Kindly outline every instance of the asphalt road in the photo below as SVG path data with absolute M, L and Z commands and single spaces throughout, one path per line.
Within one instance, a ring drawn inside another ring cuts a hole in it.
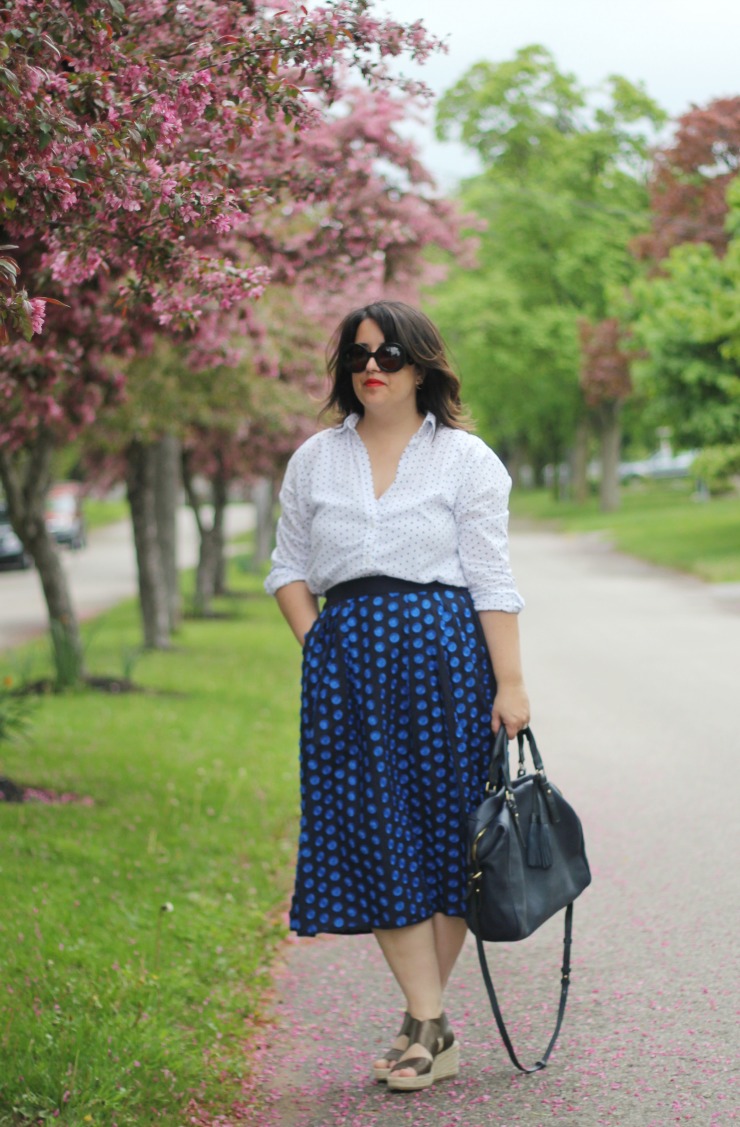
M 576 905 L 571 997 L 561 1038 L 547 1071 L 527 1078 L 514 1073 L 500 1043 L 480 980 L 474 947 L 468 942 L 448 993 L 447 1009 L 462 1045 L 461 1075 L 419 1094 L 392 1093 L 368 1080 L 369 1061 L 386 1047 L 399 1022 L 400 998 L 371 937 L 325 937 L 288 942 L 277 978 L 272 1024 L 264 1027 L 245 1119 L 260 1127 L 540 1127 L 553 1121 L 580 1126 L 653 1127 L 689 1123 L 697 1127 L 727 1127 L 740 1119 L 737 1068 L 740 1057 L 740 917 L 737 700 L 740 693 L 740 605 L 709 587 L 614 554 L 597 541 L 531 532 L 513 536 L 512 553 L 517 578 L 528 605 L 521 619 L 526 669 L 533 709 L 532 723 L 550 775 L 581 814 L 594 881 Z M 534 1062 L 547 1044 L 559 991 L 561 923 L 558 919 L 521 944 L 489 946 L 493 975 L 515 1044 L 523 1058 Z
M 90 532 L 88 547 L 77 552 L 61 549 L 61 556 L 71 587 L 74 604 L 81 619 L 89 618 L 123 599 L 133 597 L 137 592 L 136 566 L 131 524 L 127 521 L 106 526 Z M 4 571 L 0 572 L 0 650 L 10 648 L 47 629 L 47 615 L 38 575 L 35 570 L 23 571 Z M 193 566 L 197 559 L 197 532 L 192 512 L 184 508 L 178 512 L 178 537 L 179 565 L 184 568 Z M 226 511 L 227 536 L 232 536 L 253 526 L 253 507 L 247 504 L 231 504 Z

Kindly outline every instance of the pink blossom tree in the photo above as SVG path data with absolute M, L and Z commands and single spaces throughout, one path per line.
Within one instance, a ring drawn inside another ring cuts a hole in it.
M 20 336 L 27 341 L 42 331 L 47 303 L 61 304 L 53 299 L 36 297 L 30 298 L 26 289 L 18 287 L 20 268 L 17 261 L 9 252 L 19 249 L 13 244 L 0 246 L 0 346 L 8 344 L 13 336 Z
M 261 230 L 277 199 L 292 198 L 299 211 L 297 243 L 288 245 L 279 270 L 287 274 L 303 248 L 329 246 L 330 236 L 307 238 L 308 207 L 324 191 L 316 168 L 312 194 L 306 164 L 276 161 L 275 128 L 279 122 L 283 146 L 319 125 L 349 72 L 359 73 L 376 90 L 390 84 L 384 58 L 406 52 L 421 61 L 434 45 L 421 27 L 373 17 L 367 0 L 330 0 L 320 8 L 199 0 L 187 6 L 152 0 L 81 5 L 71 0 L 19 0 L 0 11 L 0 52 L 6 126 L 0 139 L 0 222 L 8 238 L 19 245 L 24 277 L 73 311 L 55 317 L 40 343 L 18 341 L 4 350 L 0 374 L 0 473 L 15 528 L 37 564 L 48 603 L 59 668 L 83 664 L 79 635 L 66 584 L 43 523 L 43 498 L 49 482 L 52 449 L 91 424 L 121 386 L 109 358 L 144 350 L 156 326 L 171 333 L 192 331 L 209 314 L 225 314 L 262 294 L 277 256 L 264 253 Z M 74 317 L 84 322 L 88 331 L 76 331 Z M 7 303 L 0 320 L 9 320 Z
M 183 479 L 188 500 L 195 517 L 200 539 L 200 548 L 195 580 L 194 609 L 197 615 L 208 616 L 213 595 L 226 593 L 224 517 L 232 485 L 253 486 L 260 480 L 268 484 L 268 505 L 273 495 L 269 485 L 281 476 L 290 455 L 296 447 L 314 428 L 305 407 L 297 410 L 295 389 L 290 389 L 281 381 L 259 381 L 253 389 L 259 403 L 252 403 L 250 412 L 239 428 L 213 426 L 192 428 L 183 444 Z M 197 477 L 208 483 L 208 497 L 201 496 L 196 485 Z M 212 515 L 208 521 L 203 511 L 204 500 L 212 505 Z

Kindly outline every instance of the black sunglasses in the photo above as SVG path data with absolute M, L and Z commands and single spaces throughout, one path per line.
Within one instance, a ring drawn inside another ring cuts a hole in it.
M 383 342 L 375 352 L 371 352 L 365 345 L 358 343 L 351 344 L 347 349 L 344 355 L 345 362 L 350 372 L 357 374 L 365 370 L 370 359 L 374 358 L 379 369 L 386 374 L 400 371 L 408 363 L 404 348 L 399 344 L 392 342 Z

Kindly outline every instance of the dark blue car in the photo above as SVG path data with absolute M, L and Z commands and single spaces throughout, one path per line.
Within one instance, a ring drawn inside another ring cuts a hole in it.
M 31 558 L 25 550 L 21 541 L 11 526 L 6 505 L 0 502 L 0 567 L 13 568 L 29 568 L 32 564 Z

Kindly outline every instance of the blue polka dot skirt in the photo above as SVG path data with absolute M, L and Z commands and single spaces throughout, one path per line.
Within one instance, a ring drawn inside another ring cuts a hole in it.
M 483 800 L 491 749 L 491 709 L 496 689 L 481 624 L 468 590 L 435 583 L 423 586 L 382 576 L 333 587 L 318 619 L 306 637 L 303 662 L 301 725 L 301 826 L 295 889 L 290 914 L 290 927 L 303 937 L 325 932 L 352 934 L 416 924 L 438 913 L 463 917 L 466 911 L 465 817 Z

